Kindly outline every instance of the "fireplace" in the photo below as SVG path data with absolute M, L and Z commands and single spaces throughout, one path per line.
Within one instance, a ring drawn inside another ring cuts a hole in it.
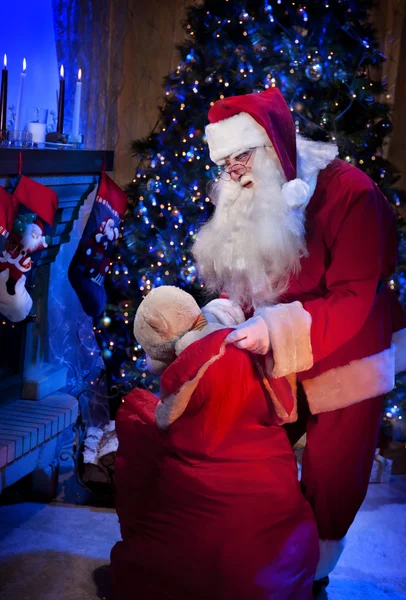
M 72 374 L 62 360 L 56 360 L 50 345 L 49 314 L 50 306 L 62 302 L 60 295 L 64 293 L 68 285 L 66 265 L 63 261 L 63 247 L 69 245 L 71 234 L 81 208 L 97 185 L 98 175 L 105 160 L 107 170 L 112 170 L 113 152 L 85 150 L 45 150 L 34 149 L 22 151 L 23 174 L 56 191 L 59 203 L 53 230 L 51 243 L 37 254 L 34 267 L 27 275 L 26 287 L 33 300 L 33 305 L 29 315 L 23 322 L 12 324 L 0 315 L 0 491 L 31 471 L 42 470 L 57 457 L 60 439 L 65 429 L 74 423 L 78 410 L 78 402 L 72 390 Z M 0 149 L 0 184 L 10 191 L 15 184 L 18 167 L 19 151 L 12 149 Z M 52 272 L 57 272 L 62 283 L 55 286 L 50 285 Z

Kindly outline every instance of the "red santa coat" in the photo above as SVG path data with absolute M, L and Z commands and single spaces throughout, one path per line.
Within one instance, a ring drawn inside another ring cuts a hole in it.
M 263 316 L 268 325 L 275 364 L 268 369 L 277 377 L 296 372 L 305 389 L 311 412 L 315 414 L 340 408 L 389 392 L 394 387 L 394 373 L 406 369 L 406 318 L 395 293 L 381 282 L 393 273 L 396 263 L 397 244 L 394 213 L 389 204 L 376 185 L 360 170 L 337 158 L 319 173 L 316 189 L 306 209 L 306 237 L 309 256 L 301 261 L 301 273 L 292 279 L 282 302 L 276 306 L 259 309 L 255 313 Z
M 232 346 L 224 347 L 223 341 L 230 329 L 215 332 L 187 347 L 162 376 L 162 406 L 176 398 L 181 399 L 183 392 L 191 383 L 194 391 L 182 409 L 183 414 L 165 431 L 158 430 L 154 415 L 158 402 L 157 398 L 147 391 L 135 390 L 127 396 L 117 415 L 116 427 L 119 444 L 116 461 L 117 507 L 123 541 L 117 543 L 111 552 L 114 599 L 196 600 L 311 600 L 313 579 L 318 559 L 318 536 L 312 513 L 300 490 L 294 456 L 284 429 L 275 425 L 278 419 L 248 354 Z M 271 382 L 276 394 L 287 381 Z

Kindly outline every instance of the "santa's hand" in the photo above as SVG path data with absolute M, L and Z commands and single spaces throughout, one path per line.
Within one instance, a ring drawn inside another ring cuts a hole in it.
M 208 322 L 215 323 L 219 323 L 227 327 L 233 327 L 245 321 L 245 316 L 240 306 L 228 299 L 224 298 L 220 298 L 211 301 L 200 310 L 206 318 Z
M 238 348 L 247 350 L 255 354 L 266 354 L 270 348 L 270 342 L 268 328 L 264 319 L 260 315 L 249 319 L 244 323 L 240 324 L 234 331 L 229 334 L 225 340 L 226 343 L 234 343 Z

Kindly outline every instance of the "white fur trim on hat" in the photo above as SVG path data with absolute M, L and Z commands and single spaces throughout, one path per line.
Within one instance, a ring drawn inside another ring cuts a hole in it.
M 242 112 L 231 117 L 215 123 L 209 124 L 205 129 L 206 136 L 209 147 L 210 157 L 212 161 L 218 164 L 222 163 L 226 157 L 238 152 L 241 153 L 249 149 L 265 145 L 270 145 L 270 140 L 264 128 L 256 122 L 248 113 Z

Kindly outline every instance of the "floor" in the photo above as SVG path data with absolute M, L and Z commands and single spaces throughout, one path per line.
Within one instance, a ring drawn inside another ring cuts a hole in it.
M 0 506 L 0 596 L 2 600 L 91 600 L 108 597 L 108 566 L 110 549 L 119 536 L 119 530 L 115 513 L 110 509 L 68 504 L 60 497 L 53 504 L 27 503 Z M 335 572 L 324 598 L 330 600 L 406 600 L 406 572 L 404 555 L 406 538 L 406 475 L 394 477 L 390 484 L 371 484 L 365 501 L 348 536 L 347 547 Z

